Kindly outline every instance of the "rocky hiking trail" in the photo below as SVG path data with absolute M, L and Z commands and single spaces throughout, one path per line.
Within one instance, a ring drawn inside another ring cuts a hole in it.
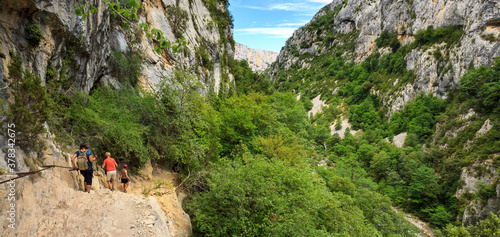
M 139 175 L 130 175 L 132 182 L 126 193 L 122 192 L 122 185 L 116 183 L 115 191 L 110 191 L 104 184 L 104 175 L 101 171 L 95 172 L 91 193 L 82 192 L 83 178 L 79 173 L 61 168 L 53 168 L 32 176 L 18 179 L 16 183 L 16 230 L 7 227 L 10 223 L 5 218 L 0 218 L 0 233 L 4 236 L 168 236 L 189 236 L 191 229 L 189 216 L 183 211 L 179 198 L 184 195 L 175 189 L 175 185 L 179 185 L 179 178 L 176 173 L 160 169 L 153 169 L 151 165 L 146 165 Z M 64 155 L 54 144 L 49 143 L 49 148 L 44 153 L 44 163 L 69 166 L 69 154 Z M 6 197 L 9 191 L 6 185 L 0 185 L 0 214 L 4 217 L 11 203 Z M 32 164 L 31 158 L 19 151 L 18 158 L 22 172 L 30 169 L 24 164 Z

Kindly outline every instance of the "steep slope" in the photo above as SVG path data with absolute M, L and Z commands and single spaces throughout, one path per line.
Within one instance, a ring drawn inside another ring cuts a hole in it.
M 404 46 L 414 42 L 418 31 L 425 30 L 431 26 L 436 29 L 440 27 L 456 26 L 460 37 L 459 41 L 453 44 L 437 43 L 426 44 L 426 47 L 412 47 L 403 55 L 406 64 L 404 69 L 415 72 L 415 79 L 407 84 L 399 86 L 397 94 L 390 94 L 383 91 L 377 92 L 376 87 L 373 93 L 379 93 L 384 99 L 384 103 L 391 106 L 391 111 L 400 109 L 420 92 L 432 93 L 445 98 L 448 90 L 456 87 L 461 77 L 469 68 L 492 64 L 494 58 L 500 55 L 500 6 L 498 1 L 481 1 L 477 0 L 463 1 L 425 0 L 402 1 L 335 0 L 319 11 L 309 23 L 295 31 L 278 56 L 277 61 L 272 67 L 272 77 L 276 78 L 296 64 L 298 69 L 310 67 L 312 57 L 337 52 L 346 60 L 359 64 L 377 51 L 382 55 L 391 52 L 389 47 L 377 47 L 376 40 L 384 30 L 396 34 L 398 41 Z M 425 35 L 423 37 L 428 38 L 433 36 Z M 336 88 L 328 88 L 332 91 Z
M 429 222 L 435 227 L 444 228 L 447 224 L 461 222 L 466 226 L 473 226 L 488 217 L 491 211 L 494 215 L 500 215 L 498 203 L 500 199 L 498 170 L 500 166 L 498 143 L 500 136 L 498 119 L 500 91 L 499 71 L 500 59 L 500 1 L 430 1 L 424 0 L 402 1 L 390 1 L 336 0 L 319 11 L 309 23 L 295 31 L 270 68 L 271 77 L 278 90 L 297 93 L 308 109 L 312 108 L 311 101 L 316 97 L 326 103 L 321 112 L 311 118 L 311 122 L 326 131 L 340 131 L 344 128 L 362 129 L 354 141 L 335 136 L 323 140 L 326 153 L 338 160 L 357 158 L 357 162 L 372 174 L 379 183 L 381 192 L 391 197 L 394 202 Z M 402 135 L 405 141 L 397 141 L 402 149 L 388 156 L 395 148 L 388 148 L 381 139 L 393 142 Z M 356 142 L 368 144 L 380 153 L 370 158 L 364 147 L 352 148 Z M 349 124 L 343 123 L 342 117 L 349 117 Z M 404 167 L 413 165 L 410 172 L 404 171 Z M 428 193 L 420 193 L 425 185 Z
M 239 60 L 247 60 L 251 69 L 254 71 L 263 71 L 266 69 L 275 61 L 278 54 L 274 52 L 258 49 L 251 49 L 244 45 L 237 43 L 235 43 L 234 59 Z

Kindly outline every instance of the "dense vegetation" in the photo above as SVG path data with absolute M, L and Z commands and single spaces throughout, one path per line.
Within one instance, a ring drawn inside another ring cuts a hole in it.
M 58 137 L 90 141 L 94 151 L 99 154 L 105 151 L 111 151 L 119 161 L 129 163 L 133 167 L 139 167 L 147 160 L 164 165 L 180 164 L 183 177 L 187 177 L 185 184 L 193 190 L 200 190 L 185 202 L 186 209 L 193 217 L 194 232 L 203 235 L 264 235 L 268 234 L 289 235 L 303 235 L 309 233 L 320 235 L 347 234 L 355 236 L 397 234 L 412 236 L 417 232 L 398 214 L 391 208 L 390 200 L 377 192 L 377 186 L 362 169 L 357 169 L 353 175 L 348 163 L 339 162 L 337 170 L 314 166 L 322 156 L 315 151 L 315 126 L 308 122 L 304 105 L 290 93 L 273 93 L 268 95 L 258 92 L 247 93 L 243 90 L 236 89 L 241 95 L 203 96 L 197 92 L 199 85 L 191 74 L 179 70 L 173 78 L 165 78 L 166 82 L 157 93 L 151 93 L 135 88 L 116 90 L 103 86 L 93 89 L 90 94 L 75 93 L 66 98 L 55 97 L 56 83 L 50 83 L 50 100 L 63 101 L 67 103 L 51 103 L 52 109 L 64 115 L 64 119 L 48 120 L 51 126 L 58 129 Z M 242 75 L 250 73 L 247 65 L 239 69 Z M 254 75 L 254 80 L 265 80 Z
M 392 95 L 396 95 L 401 88 L 414 80 L 413 72 L 406 70 L 405 56 L 413 49 L 427 50 L 435 45 L 445 43 L 432 53 L 439 61 L 439 66 L 446 65 L 451 47 L 458 44 L 463 32 L 463 26 L 455 26 L 435 28 L 431 26 L 416 33 L 414 42 L 405 46 L 401 46 L 395 34 L 385 31 L 375 41 L 378 48 L 390 47 L 391 52 L 382 56 L 376 51 L 358 65 L 346 61 L 354 59 L 346 46 L 349 42 L 343 35 L 329 33 L 323 38 L 319 38 L 314 41 L 300 44 L 301 48 L 309 47 L 313 44 L 320 46 L 321 55 L 310 59 L 300 54 L 296 46 L 287 48 L 288 57 L 298 57 L 308 64 L 307 69 L 301 69 L 299 64 L 293 65 L 287 70 L 279 71 L 275 76 L 275 85 L 279 91 L 294 91 L 300 93 L 304 102 L 319 95 L 329 106 L 311 118 L 311 122 L 324 128 L 315 128 L 316 134 L 322 134 L 315 137 L 316 150 L 318 154 L 329 158 L 330 164 L 336 166 L 340 162 L 349 161 L 350 166 L 364 168 L 378 185 L 378 191 L 390 197 L 393 203 L 431 223 L 434 227 L 443 228 L 450 224 L 457 224 L 456 218 L 472 200 L 479 199 L 484 202 L 495 195 L 494 191 L 497 181 L 490 185 L 483 185 L 477 193 L 456 197 L 455 193 L 459 184 L 461 168 L 471 165 L 475 162 L 493 158 L 494 167 L 499 167 L 500 161 L 496 155 L 499 151 L 498 110 L 499 94 L 498 88 L 500 58 L 490 67 L 482 66 L 465 74 L 456 92 L 450 92 L 447 101 L 428 95 L 420 94 L 405 106 L 403 110 L 394 112 L 389 119 L 387 109 L 381 103 L 382 99 Z M 346 129 L 346 136 L 343 140 L 335 134 L 330 137 L 328 133 L 333 124 L 338 131 L 342 117 L 347 117 L 353 128 L 364 130 L 353 138 Z M 388 144 L 383 139 L 391 141 L 395 135 L 403 132 L 408 133 L 403 148 L 398 148 Z M 493 128 L 480 138 L 475 134 L 489 118 Z M 456 118 L 468 112 L 472 108 L 476 113 L 471 120 L 461 121 Z M 320 19 L 315 24 L 308 25 L 308 30 L 320 29 L 329 22 Z M 458 129 L 462 126 L 467 127 L 456 136 L 447 135 L 448 131 Z M 473 148 L 465 144 L 473 140 Z M 284 69 L 284 65 L 275 65 L 279 68 Z M 449 149 L 440 149 L 444 145 Z M 325 15 L 325 19 L 331 16 Z

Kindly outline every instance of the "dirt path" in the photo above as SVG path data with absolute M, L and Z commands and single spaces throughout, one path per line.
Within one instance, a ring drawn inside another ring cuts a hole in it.
M 395 211 L 398 213 L 402 213 L 405 219 L 413 225 L 422 231 L 422 237 L 435 237 L 435 236 L 431 228 L 430 228 L 428 223 L 422 221 L 417 217 L 416 217 L 411 214 L 404 212 L 400 210 L 395 207 L 392 207 L 394 211 Z
M 189 236 L 191 227 L 188 215 L 183 212 L 175 191 L 171 190 L 166 194 L 144 195 L 140 186 L 137 182 L 131 186 L 128 193 L 121 192 L 121 188 L 112 192 L 100 183 L 101 174 L 95 174 L 93 181 L 93 189 L 90 194 L 77 189 L 83 181 L 79 173 L 71 172 L 66 169 L 50 169 L 42 172 L 41 176 L 17 179 L 16 184 L 16 202 L 16 230 L 9 228 L 5 217 L 11 203 L 5 198 L 9 191 L 6 185 L 0 186 L 0 232 L 2 236 L 122 236 L 182 236 Z M 45 163 L 67 166 L 69 161 L 51 143 L 53 152 L 46 157 Z M 167 184 L 165 189 L 171 186 L 176 175 L 171 173 L 172 179 L 161 181 Z M 23 154 L 19 153 L 18 159 L 21 163 L 28 158 Z M 145 186 L 153 181 L 143 181 Z
M 186 214 L 182 208 L 182 199 L 185 195 L 181 192 L 178 192 L 175 187 L 180 184 L 180 179 L 176 173 L 173 173 L 164 169 L 154 168 L 156 169 L 151 168 L 148 175 L 144 176 L 137 176 L 133 178 L 133 186 L 131 192 L 137 195 L 150 195 L 156 199 L 160 207 L 164 212 L 168 220 L 170 220 L 173 227 L 173 235 L 178 236 L 189 236 L 191 233 L 191 224 L 190 217 Z
M 5 230 L 6 236 L 171 236 L 169 227 L 163 212 L 154 198 L 125 193 L 118 191 L 111 192 L 107 189 L 93 190 L 89 193 L 77 190 L 63 183 L 56 177 L 45 177 L 33 183 L 29 180 L 22 180 L 17 184 L 23 189 L 19 193 L 19 200 L 15 203 L 18 208 L 18 225 L 15 231 Z

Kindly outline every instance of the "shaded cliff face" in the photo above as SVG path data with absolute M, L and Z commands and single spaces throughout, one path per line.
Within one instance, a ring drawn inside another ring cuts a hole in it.
M 254 71 L 263 71 L 266 69 L 275 61 L 278 54 L 274 52 L 258 49 L 251 49 L 244 45 L 237 43 L 235 45 L 234 59 L 239 60 L 247 60 L 251 69 Z
M 77 89 L 89 92 L 96 84 L 111 84 L 117 87 L 122 86 L 123 81 L 112 74 L 111 61 L 113 51 L 119 51 L 126 52 L 132 49 L 139 52 L 144 62 L 139 83 L 154 90 L 164 77 L 171 77 L 175 69 L 184 68 L 199 72 L 197 77 L 204 83 L 206 91 L 212 90 L 219 91 L 222 73 L 228 73 L 227 69 L 222 68 L 220 62 L 224 52 L 228 55 L 232 56 L 232 46 L 223 39 L 233 38 L 230 28 L 223 29 L 224 35 L 220 35 L 216 21 L 212 19 L 210 11 L 202 0 L 180 1 L 178 6 L 174 0 L 154 1 L 142 1 L 142 9 L 139 13 L 139 22 L 149 22 L 151 27 L 161 30 L 168 40 L 173 41 L 177 39 L 167 12 L 167 8 L 176 7 L 187 12 L 184 17 L 185 25 L 181 32 L 182 36 L 189 42 L 186 52 L 173 54 L 169 51 L 164 52 L 160 55 L 153 51 L 155 43 L 140 32 L 123 30 L 118 20 L 110 15 L 104 0 L 92 1 L 98 10 L 84 21 L 77 15 L 74 9 L 78 1 L 46 1 L 24 0 L 19 1 L 5 0 L 0 3 L 0 80 L 8 75 L 7 65 L 10 61 L 9 52 L 13 51 L 18 52 L 23 60 L 23 66 L 38 75 L 44 80 L 48 69 L 52 66 L 59 74 L 64 63 L 69 62 L 69 79 Z M 37 47 L 30 44 L 26 38 L 25 30 L 28 26 L 38 24 L 43 37 Z M 213 67 L 203 67 L 201 60 L 195 52 L 202 46 L 206 53 L 205 59 L 211 62 Z M 225 11 L 225 6 L 219 5 L 220 10 Z
M 352 50 L 348 49 L 342 52 L 342 56 L 345 60 L 360 64 L 371 54 L 378 52 L 382 55 L 389 53 L 391 49 L 377 47 L 375 41 L 384 29 L 397 34 L 398 41 L 403 45 L 407 45 L 414 41 L 417 31 L 431 26 L 435 28 L 450 26 L 463 26 L 463 32 L 458 43 L 447 49 L 444 43 L 423 47 L 416 48 L 404 55 L 407 70 L 413 70 L 416 77 L 414 81 L 398 88 L 398 93 L 390 95 L 375 91 L 371 92 L 382 97 L 385 104 L 390 105 L 390 112 L 400 109 L 420 92 L 432 93 L 441 97 L 446 97 L 448 89 L 455 89 L 461 77 L 471 66 L 490 65 L 495 57 L 500 56 L 500 2 L 475 0 L 462 1 L 428 0 L 400 1 L 384 0 L 370 1 L 366 0 L 335 0 L 320 10 L 306 26 L 299 28 L 287 42 L 272 67 L 272 77 L 275 77 L 284 71 L 289 70 L 295 63 L 300 68 L 308 67 L 311 60 L 307 55 L 318 56 L 330 53 L 332 48 L 339 48 L 347 43 L 353 42 Z M 444 61 L 433 56 L 437 50 L 443 55 L 447 55 Z M 318 25 L 314 24 L 321 22 L 321 18 L 329 14 L 334 16 Z M 343 36 L 351 34 L 349 40 L 342 40 Z

